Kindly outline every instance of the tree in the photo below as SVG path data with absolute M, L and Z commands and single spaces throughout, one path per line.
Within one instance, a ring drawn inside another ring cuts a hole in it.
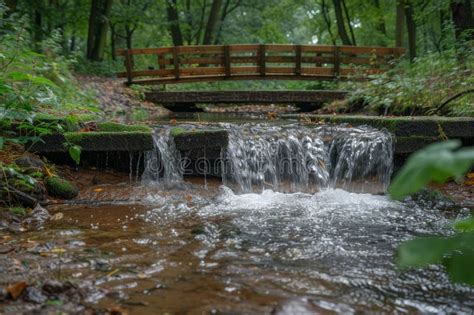
M 89 24 L 87 44 L 87 59 L 95 61 L 102 61 L 104 54 L 110 13 L 112 8 L 113 0 L 92 0 L 90 8 Z
M 466 40 L 474 40 L 474 24 L 472 7 L 471 0 L 451 0 L 451 6 L 452 18 L 455 29 L 455 37 L 458 42 L 462 42 Z
M 177 5 L 177 0 L 166 0 L 167 2 L 166 1 L 167 7 L 166 5 L 167 16 L 169 28 L 174 46 L 179 46 L 183 45 L 183 37 L 181 31 L 179 20 L 178 8 Z
M 402 47 L 403 45 L 404 21 L 405 23 L 405 7 L 404 0 L 397 0 L 396 13 L 396 32 L 395 36 L 396 46 L 398 47 Z
M 342 4 L 341 0 L 333 0 L 334 7 L 338 32 L 340 38 L 344 46 L 345 45 L 351 45 L 353 44 L 350 39 L 345 26 L 343 13 Z
M 416 58 L 417 54 L 416 49 L 416 26 L 414 18 L 414 12 L 413 5 L 410 0 L 406 2 L 405 9 L 406 22 L 407 28 L 408 38 L 409 56 L 411 61 L 412 61 Z
M 206 27 L 203 42 L 204 45 L 208 45 L 213 43 L 215 35 L 217 30 L 217 26 L 222 5 L 222 0 L 213 0 Z

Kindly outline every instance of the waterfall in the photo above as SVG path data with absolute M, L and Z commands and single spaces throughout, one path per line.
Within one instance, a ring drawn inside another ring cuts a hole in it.
M 150 151 L 145 152 L 144 161 L 145 159 L 145 169 L 141 180 L 146 183 L 155 183 L 174 184 L 180 182 L 182 179 L 182 173 L 180 169 L 180 153 L 175 147 L 174 143 L 170 137 L 170 130 L 166 128 L 167 129 L 155 130 L 153 134 L 153 139 L 154 149 Z
M 347 190 L 365 192 L 376 184 L 378 191 L 384 191 L 388 186 L 393 166 L 393 139 L 390 133 L 365 126 L 360 127 L 323 125 L 314 127 L 304 126 L 297 124 L 279 126 L 263 124 L 246 124 L 240 125 L 223 123 L 219 126 L 229 131 L 229 143 L 220 160 L 223 184 L 241 193 L 258 192 L 267 189 L 283 192 L 315 192 L 325 188 L 343 188 Z M 180 170 L 180 154 L 169 135 L 169 129 L 154 132 L 154 150 L 146 153 L 145 158 L 146 169 L 143 177 L 145 181 L 172 183 L 182 180 L 183 170 Z
M 229 144 L 225 158 L 225 170 L 223 178 L 225 184 L 245 193 L 267 189 L 285 192 L 295 192 L 300 191 L 311 192 L 330 187 L 341 187 L 347 190 L 364 191 L 369 183 L 379 185 L 383 191 L 387 188 L 392 170 L 393 160 L 393 140 L 390 133 L 365 126 L 356 128 L 347 126 L 322 126 L 313 128 L 296 125 L 282 126 L 248 125 L 238 126 L 226 124 L 222 125 L 230 132 Z

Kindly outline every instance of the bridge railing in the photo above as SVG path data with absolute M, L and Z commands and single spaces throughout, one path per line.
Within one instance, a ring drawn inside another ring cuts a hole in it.
M 362 79 L 368 75 L 384 72 L 392 65 L 392 61 L 400 57 L 404 52 L 404 48 L 308 45 L 264 44 L 248 44 L 246 45 L 223 45 L 183 46 L 122 50 L 117 50 L 117 55 L 124 57 L 125 72 L 117 73 L 118 77 L 126 78 L 128 84 L 159 84 L 180 83 L 201 81 L 273 79 L 298 80 L 326 80 L 356 78 Z M 139 62 L 141 57 L 148 57 L 145 62 Z

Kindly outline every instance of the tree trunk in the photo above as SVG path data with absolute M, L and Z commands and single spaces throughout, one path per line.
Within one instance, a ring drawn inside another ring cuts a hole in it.
M 36 51 L 40 52 L 41 50 L 41 43 L 43 39 L 43 28 L 42 30 L 43 24 L 43 19 L 42 14 L 38 8 L 36 8 L 34 12 L 33 42 Z
M 346 5 L 345 0 L 341 0 L 342 2 L 343 7 L 344 11 L 347 21 L 351 36 L 352 42 L 353 45 L 356 46 L 356 41 L 352 25 L 351 26 L 351 22 L 348 10 Z
M 208 45 L 212 44 L 216 33 L 216 28 L 218 20 L 219 13 L 221 12 L 222 2 L 222 0 L 213 0 L 206 27 L 203 42 L 204 45 Z
M 182 46 L 183 42 L 182 35 L 179 23 L 179 17 L 177 7 L 177 0 L 166 0 L 167 2 L 167 16 L 169 27 L 169 28 L 172 38 L 174 46 Z
M 396 37 L 395 35 L 396 43 L 396 47 L 403 47 L 403 37 L 404 29 L 405 15 L 404 0 L 398 0 L 397 2 L 396 15 Z
M 469 40 L 474 40 L 474 24 L 472 7 L 471 0 L 451 0 L 451 5 L 452 19 L 454 24 L 455 30 L 455 37 L 457 42 L 463 42 Z
M 112 23 L 109 24 L 110 30 L 110 44 L 111 54 L 112 60 L 116 61 L 116 52 L 115 54 L 116 46 L 116 36 L 115 25 Z
M 413 16 L 413 5 L 409 2 L 408 2 L 405 7 L 406 22 L 408 35 L 408 41 L 409 53 L 410 61 L 413 61 L 416 57 L 417 56 L 416 49 L 416 25 Z
M 334 7 L 335 11 L 337 25 L 338 29 L 338 33 L 343 45 L 352 45 L 351 41 L 349 37 L 345 27 L 343 13 L 342 9 L 341 0 L 333 0 Z
M 386 28 L 384 19 L 382 14 L 380 13 L 384 12 L 381 10 L 380 4 L 380 0 L 373 0 L 373 3 L 377 10 L 378 20 L 377 25 L 376 27 L 379 32 L 385 35 L 386 35 Z
M 325 23 L 326 23 L 327 29 L 331 39 L 333 45 L 336 45 L 336 39 L 332 32 L 331 27 L 331 20 L 329 17 L 329 10 L 325 2 L 325 0 L 322 0 L 320 6 L 321 4 L 321 9 Z
M 109 18 L 113 2 L 113 0 L 94 0 L 92 1 L 98 3 L 94 24 L 94 32 L 93 36 L 92 47 L 89 59 L 95 61 L 102 61 L 104 56 L 105 47 L 109 21 Z M 92 14 L 92 7 L 91 12 Z

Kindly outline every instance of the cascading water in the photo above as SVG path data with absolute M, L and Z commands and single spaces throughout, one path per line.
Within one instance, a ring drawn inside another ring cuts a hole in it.
M 180 156 L 179 152 L 175 147 L 174 143 L 170 138 L 170 129 L 155 130 L 153 136 L 154 150 L 145 152 L 145 170 L 141 179 L 146 183 L 158 183 L 162 182 L 166 184 L 173 184 L 182 181 L 182 173 L 179 166 Z
M 308 127 L 295 124 L 280 126 L 273 126 L 265 124 L 250 124 L 238 125 L 225 123 L 219 126 L 229 131 L 229 145 L 222 155 L 221 166 L 221 173 L 224 184 L 241 193 L 261 191 L 268 189 L 283 192 L 315 192 L 321 189 L 331 187 L 341 187 L 347 190 L 365 191 L 367 183 L 377 184 L 383 192 L 387 188 L 392 170 L 393 150 L 393 140 L 390 133 L 365 126 L 356 128 L 347 126 L 328 126 Z M 167 129 L 163 129 L 154 133 L 155 149 L 145 155 L 146 170 L 143 177 L 145 181 L 151 181 L 169 183 L 176 182 L 182 179 L 182 173 L 179 153 L 176 149 Z
M 380 184 L 383 190 L 387 187 L 392 170 L 393 152 L 393 140 L 390 133 L 367 127 L 322 126 L 314 128 L 305 127 L 298 125 L 281 126 L 247 125 L 238 126 L 226 124 L 222 126 L 229 130 L 230 137 L 225 160 L 226 169 L 223 178 L 226 185 L 237 185 L 239 191 L 246 193 L 266 189 L 287 192 L 305 191 L 310 192 L 323 188 L 340 186 L 350 190 L 358 180 L 363 184 L 370 179 L 371 182 Z

